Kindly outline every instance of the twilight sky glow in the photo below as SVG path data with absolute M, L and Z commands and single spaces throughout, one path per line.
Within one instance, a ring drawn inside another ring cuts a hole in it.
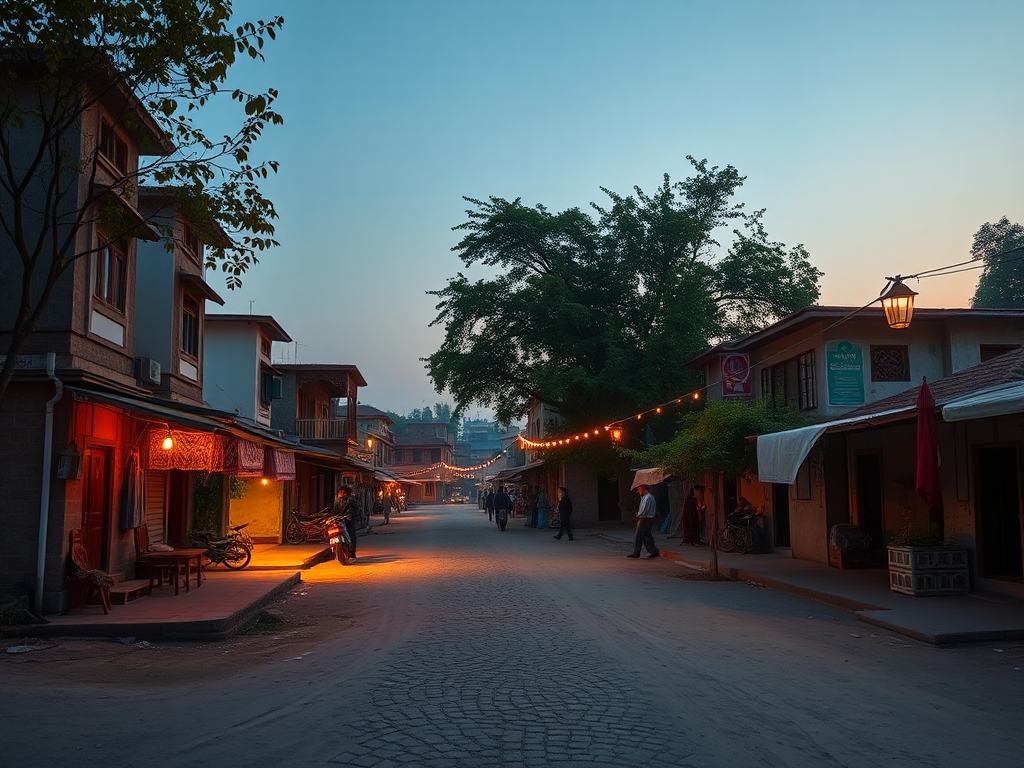
M 1004 216 L 1024 222 L 1024 45 L 1024 4 L 1016 0 L 860 0 L 848 3 L 796 0 L 235 0 L 236 21 L 284 14 L 284 31 L 265 51 L 267 62 L 237 65 L 230 87 L 279 89 L 285 127 L 269 129 L 256 154 L 281 161 L 281 173 L 264 187 L 279 209 L 278 248 L 247 276 L 240 291 L 224 291 L 219 276 L 207 276 L 229 302 L 221 311 L 272 314 L 300 345 L 275 350 L 275 357 L 357 365 L 369 383 L 360 401 L 401 413 L 438 400 L 419 359 L 438 348 L 443 330 L 427 327 L 435 314 L 431 295 L 463 266 L 450 250 L 460 237 L 450 229 L 465 220 L 463 196 L 517 198 L 558 210 L 602 200 L 601 185 L 625 194 L 635 185 L 652 191 L 665 172 L 680 180 L 688 174 L 687 154 L 737 168 L 748 179 L 739 196 L 749 209 L 765 208 L 768 234 L 789 245 L 802 242 L 824 274 L 821 304 L 863 305 L 876 296 L 892 272 L 907 274 L 964 260 L 978 226 Z M 965 306 L 973 293 L 977 271 L 915 283 L 920 306 Z M 219 131 L 220 115 L 209 114 L 207 126 Z

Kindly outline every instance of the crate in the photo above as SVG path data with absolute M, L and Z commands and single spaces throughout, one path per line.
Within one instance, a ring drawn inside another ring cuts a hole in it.
M 828 562 L 829 566 L 843 570 L 848 569 L 867 568 L 871 566 L 869 552 L 865 550 L 843 550 L 829 545 L 828 555 L 829 557 Z
M 916 596 L 962 594 L 970 590 L 968 553 L 966 549 L 953 547 L 889 547 L 887 551 L 891 591 Z

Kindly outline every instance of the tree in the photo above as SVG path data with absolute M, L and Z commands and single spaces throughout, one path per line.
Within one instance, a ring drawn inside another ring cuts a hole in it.
M 278 168 L 277 162 L 251 160 L 252 147 L 267 125 L 283 123 L 273 106 L 278 92 L 251 93 L 221 89 L 238 55 L 259 59 L 266 40 L 275 38 L 284 18 L 232 26 L 232 0 L 4 0 L 0 26 L 0 275 L 21 288 L 17 307 L 0 308 L 0 327 L 10 331 L 6 360 L 0 374 L 0 400 L 12 377 L 16 357 L 44 314 L 57 283 L 77 262 L 100 248 L 87 234 L 101 224 L 111 242 L 140 235 L 140 221 L 121 214 L 116 198 L 129 199 L 141 185 L 167 185 L 200 236 L 222 230 L 229 236 L 206 250 L 207 267 L 221 266 L 229 288 L 236 288 L 260 252 L 274 246 L 276 208 L 260 193 L 259 183 Z M 100 163 L 105 138 L 121 130 L 133 135 L 149 120 L 164 134 L 157 152 L 140 158 L 137 170 L 127 163 Z M 242 113 L 236 130 L 220 138 L 208 137 L 194 119 L 205 105 L 218 98 L 235 100 Z M 109 103 L 115 96 L 124 106 L 111 117 L 113 125 L 91 128 L 85 120 L 100 102 Z M 96 135 L 91 147 L 83 141 L 83 135 Z M 159 230 L 164 238 L 172 237 L 170 228 Z
M 1003 216 L 997 223 L 984 223 L 975 235 L 971 253 L 973 259 L 985 261 L 985 265 L 971 304 L 977 308 L 1024 308 L 1024 226 L 1010 221 Z
M 747 215 L 733 199 L 744 180 L 731 165 L 721 169 L 690 157 L 694 175 L 678 183 L 667 176 L 652 195 L 637 187 L 628 197 L 603 189 L 609 200 L 604 207 L 591 203 L 592 214 L 574 208 L 558 213 L 494 197 L 484 201 L 469 198 L 468 220 L 454 229 L 467 233 L 454 249 L 467 267 L 478 265 L 497 270 L 497 276 L 473 282 L 460 271 L 443 289 L 430 292 L 439 298 L 435 321 L 446 329 L 442 346 L 425 361 L 436 389 L 453 393 L 459 410 L 474 402 L 494 407 L 499 421 L 508 422 L 525 413 L 530 397 L 556 407 L 567 421 L 566 428 L 588 427 L 674 397 L 699 379 L 683 365 L 712 341 L 750 332 L 815 301 L 821 272 L 811 265 L 803 246 L 787 247 L 770 239 L 763 226 L 763 210 Z M 725 252 L 714 237 L 733 221 L 740 225 Z

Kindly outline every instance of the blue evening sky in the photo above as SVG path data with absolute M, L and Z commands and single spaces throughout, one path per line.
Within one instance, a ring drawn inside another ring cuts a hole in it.
M 267 254 L 220 311 L 271 313 L 300 345 L 274 351 L 279 359 L 357 364 L 369 383 L 360 401 L 400 412 L 438 401 L 420 359 L 437 349 L 443 330 L 429 327 L 436 301 L 424 291 L 441 288 L 463 265 L 451 250 L 460 237 L 450 229 L 465 220 L 463 196 L 520 198 L 556 211 L 602 200 L 601 185 L 628 194 L 635 184 L 650 191 L 666 172 L 681 180 L 690 170 L 686 154 L 733 167 L 748 178 L 739 196 L 749 209 L 767 208 L 765 224 L 772 239 L 805 246 L 824 273 L 820 304 L 863 305 L 879 294 L 887 274 L 907 274 L 964 260 L 978 226 L 1003 216 L 1024 223 L 1024 44 L 1024 4 L 1018 0 L 543 0 L 235 0 L 236 21 L 283 14 L 286 22 L 278 40 L 265 48 L 266 61 L 236 66 L 230 85 L 249 89 L 278 88 L 285 126 L 267 130 L 256 154 L 281 161 L 281 173 L 264 186 L 279 210 L 279 249 Z M 966 306 L 973 293 L 977 272 L 913 283 L 922 306 Z

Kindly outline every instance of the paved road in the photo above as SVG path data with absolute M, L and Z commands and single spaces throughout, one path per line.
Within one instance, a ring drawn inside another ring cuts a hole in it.
M 106 683 L 33 684 L 20 668 L 16 686 L 0 682 L 0 715 L 8 744 L 6 767 L 63 764 L 79 766 L 572 766 L 1020 766 L 1024 757 L 1020 724 L 1024 709 L 1024 645 L 937 649 L 872 629 L 841 612 L 743 583 L 710 583 L 672 578 L 686 572 L 668 560 L 626 559 L 628 548 L 586 531 L 570 544 L 515 522 L 502 534 L 473 506 L 421 508 L 396 517 L 380 534 L 362 539 L 358 565 L 324 564 L 305 574 L 308 582 L 287 606 L 317 606 L 321 633 L 280 638 L 229 675 L 215 674 L 219 655 L 244 651 L 244 645 L 204 646 L 184 675 L 171 653 L 164 668 L 149 662 L 143 682 L 118 684 L 119 675 L 140 656 L 112 658 Z

